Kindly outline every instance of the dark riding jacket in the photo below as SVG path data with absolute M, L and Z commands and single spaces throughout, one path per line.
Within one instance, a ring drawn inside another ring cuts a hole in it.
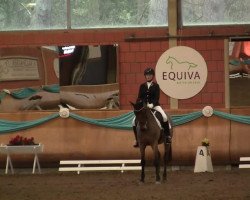
M 160 93 L 160 89 L 158 84 L 154 82 L 153 81 L 149 88 L 148 89 L 147 82 L 146 82 L 140 85 L 140 87 L 138 97 L 138 99 L 142 100 L 145 103 L 153 104 L 154 107 L 160 105 L 159 103 Z

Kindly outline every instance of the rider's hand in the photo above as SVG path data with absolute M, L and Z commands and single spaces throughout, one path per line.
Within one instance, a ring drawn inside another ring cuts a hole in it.
M 149 108 L 153 108 L 153 104 L 151 103 L 150 105 L 148 102 L 147 107 Z

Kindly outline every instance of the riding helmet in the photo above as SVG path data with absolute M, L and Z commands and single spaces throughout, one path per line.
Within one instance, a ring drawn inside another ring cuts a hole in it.
M 145 69 L 144 72 L 144 76 L 147 75 L 153 75 L 154 77 L 155 73 L 154 69 L 149 67 L 150 68 Z

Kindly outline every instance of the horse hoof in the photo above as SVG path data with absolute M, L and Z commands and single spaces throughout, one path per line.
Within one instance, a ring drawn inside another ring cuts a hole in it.
M 143 185 L 144 183 L 144 181 L 140 181 L 139 184 L 139 185 Z
M 156 181 L 156 182 L 154 183 L 158 185 L 162 183 L 160 181 Z

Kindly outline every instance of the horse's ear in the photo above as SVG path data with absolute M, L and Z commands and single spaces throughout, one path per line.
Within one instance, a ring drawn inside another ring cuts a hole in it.
M 143 102 L 142 99 L 138 98 L 137 97 L 136 104 L 141 104 Z
M 135 105 L 133 102 L 129 101 L 132 106 L 134 107 Z

